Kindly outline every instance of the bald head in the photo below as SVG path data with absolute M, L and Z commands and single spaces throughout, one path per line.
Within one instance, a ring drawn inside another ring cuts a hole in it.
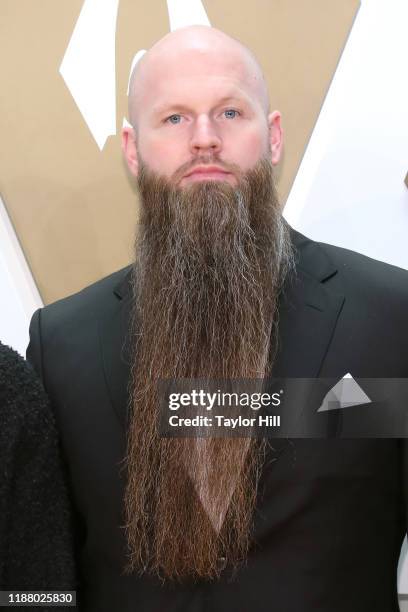
M 153 45 L 143 56 L 135 66 L 131 76 L 129 90 L 129 118 L 132 125 L 137 128 L 138 116 L 146 101 L 146 93 L 156 84 L 158 79 L 166 77 L 173 71 L 177 74 L 194 70 L 198 78 L 205 78 L 213 73 L 222 76 L 223 70 L 226 77 L 231 76 L 239 80 L 245 89 L 257 99 L 265 114 L 269 112 L 269 98 L 266 82 L 261 68 L 253 53 L 239 41 L 219 30 L 208 26 L 195 25 L 181 28 L 167 34 Z
M 189 26 L 167 34 L 145 53 L 134 68 L 129 85 L 129 118 L 132 126 L 124 126 L 122 133 L 122 147 L 130 172 L 137 177 L 142 166 L 184 188 L 196 180 L 221 180 L 236 185 L 240 174 L 254 167 L 261 158 L 269 158 L 274 165 L 279 162 L 282 146 L 282 134 L 279 111 L 270 112 L 268 92 L 264 76 L 256 58 L 243 44 L 218 30 L 207 26 Z M 205 174 L 202 168 L 195 177 L 190 169 L 199 162 L 214 166 Z

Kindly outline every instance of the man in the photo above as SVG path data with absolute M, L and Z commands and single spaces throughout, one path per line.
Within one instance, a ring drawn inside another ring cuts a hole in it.
M 406 272 L 339 248 L 315 243 L 288 228 L 281 216 L 271 168 L 279 162 L 282 146 L 280 113 L 270 111 L 265 79 L 254 57 L 243 45 L 211 27 L 197 26 L 172 32 L 153 46 L 143 57 L 132 75 L 129 100 L 131 127 L 123 129 L 123 151 L 140 192 L 141 214 L 136 240 L 136 263 L 71 297 L 36 312 L 32 321 L 28 354 L 40 374 L 56 410 L 78 515 L 77 547 L 82 579 L 82 610 L 192 611 L 397 611 L 396 567 L 405 530 L 405 509 L 403 484 L 404 446 L 400 440 L 274 439 L 272 444 L 258 438 L 206 439 L 160 437 L 156 424 L 159 413 L 157 385 L 158 379 L 255 379 L 265 377 L 342 377 L 350 371 L 354 377 L 405 377 L 408 370 L 408 335 L 405 324 L 408 287 Z

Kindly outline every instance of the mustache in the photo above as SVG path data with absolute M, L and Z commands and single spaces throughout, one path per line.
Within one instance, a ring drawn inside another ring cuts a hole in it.
M 203 165 L 215 165 L 221 168 L 223 171 L 228 172 L 236 176 L 236 178 L 241 179 L 243 175 L 241 168 L 236 164 L 223 161 L 218 154 L 207 154 L 197 156 L 181 165 L 171 176 L 171 182 L 176 184 L 188 173 L 194 171 L 195 167 Z

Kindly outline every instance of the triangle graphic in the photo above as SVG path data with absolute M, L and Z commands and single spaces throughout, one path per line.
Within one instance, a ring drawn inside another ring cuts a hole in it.
M 353 378 L 349 372 L 342 378 L 336 384 L 326 395 L 322 403 L 317 412 L 321 412 L 336 409 L 343 409 L 348 407 L 373 403 L 364 391 Z

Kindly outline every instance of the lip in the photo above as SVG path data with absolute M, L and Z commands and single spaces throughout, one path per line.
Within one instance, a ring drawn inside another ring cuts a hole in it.
M 201 176 L 202 178 L 206 177 L 211 178 L 215 178 L 224 176 L 230 174 L 230 173 L 217 166 L 209 165 L 204 165 L 202 166 L 198 166 L 194 168 L 183 177 L 185 178 L 195 176 Z

